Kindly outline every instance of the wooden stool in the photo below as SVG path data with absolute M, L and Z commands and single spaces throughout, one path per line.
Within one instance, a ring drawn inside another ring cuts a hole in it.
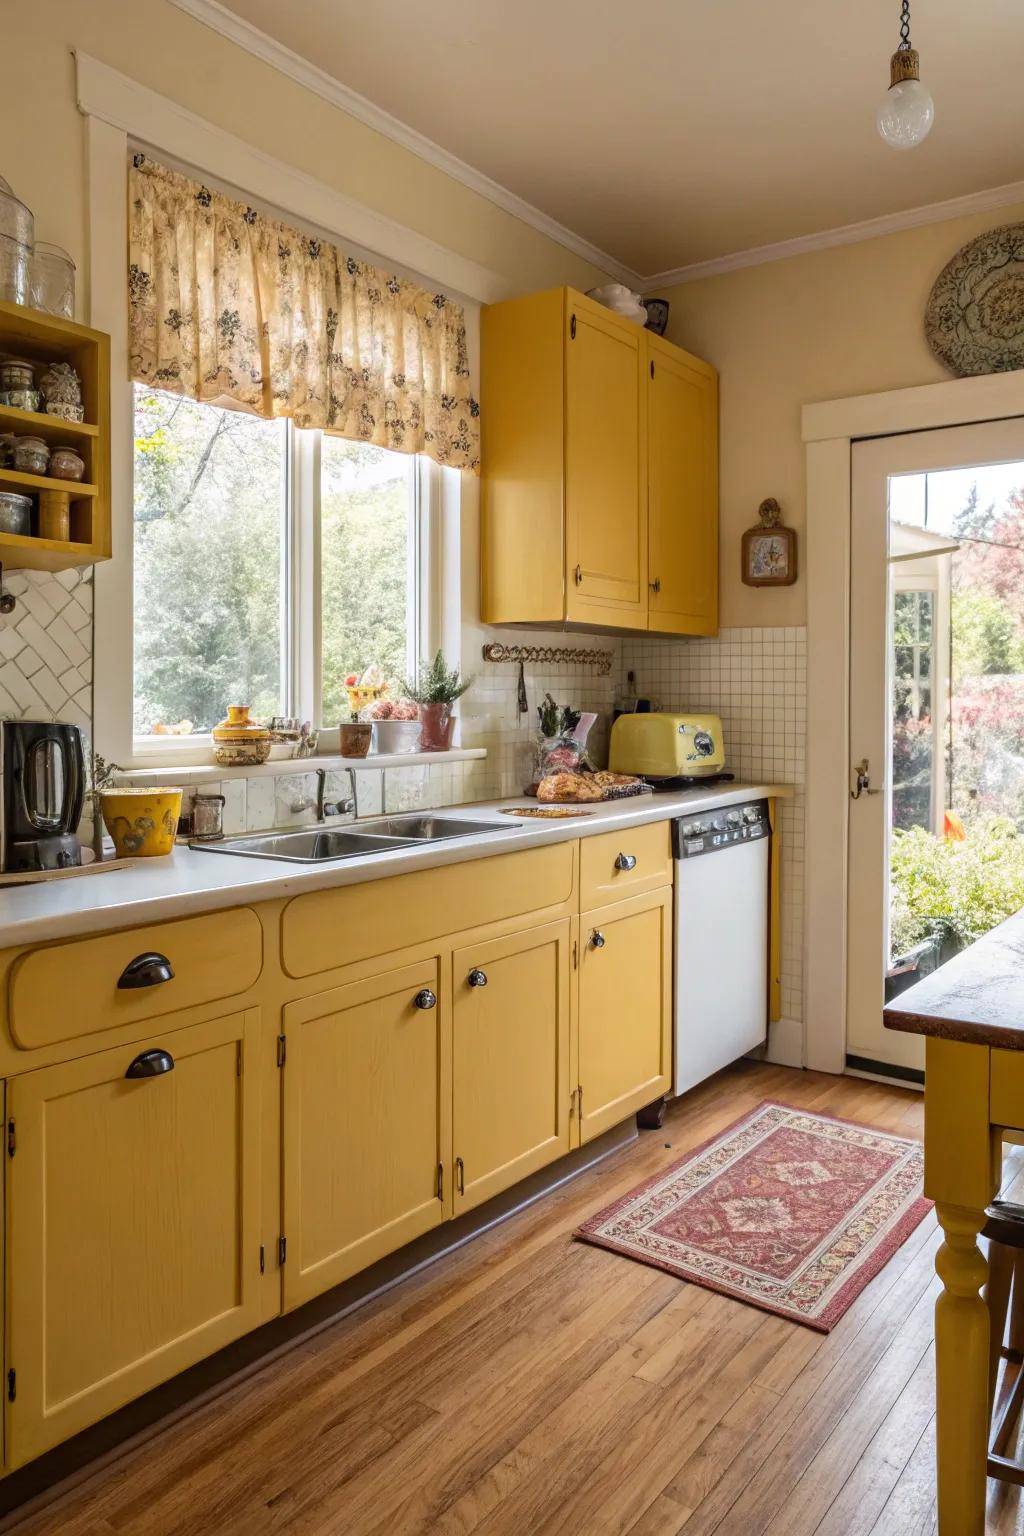
M 1024 1466 L 1004 1454 L 1016 1426 L 1024 1399 L 1024 1206 L 997 1199 L 989 1208 L 982 1235 L 989 1240 L 989 1278 L 984 1292 L 990 1319 L 990 1372 L 989 1393 L 991 1432 L 987 1469 L 989 1476 L 1024 1487 Z M 998 1403 L 996 1394 L 1000 1361 L 1007 1362 Z

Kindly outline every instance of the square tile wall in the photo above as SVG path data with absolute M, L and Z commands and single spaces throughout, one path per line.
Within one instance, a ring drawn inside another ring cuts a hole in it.
M 806 630 L 802 627 L 723 629 L 716 638 L 685 640 L 630 638 L 621 643 L 622 688 L 627 689 L 629 672 L 633 671 L 637 693 L 653 699 L 655 707 L 675 711 L 709 711 L 722 717 L 728 767 L 741 779 L 770 781 L 794 787 L 794 799 L 780 803 L 782 850 L 782 903 L 781 1006 L 784 1019 L 802 1021 L 804 843 L 806 770 Z

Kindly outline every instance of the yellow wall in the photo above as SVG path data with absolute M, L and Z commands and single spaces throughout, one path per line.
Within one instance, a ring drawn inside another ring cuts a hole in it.
M 605 274 L 396 144 L 357 121 L 162 0 L 39 0 L 17 7 L 7 0 L 3 44 L 3 82 L 0 98 L 0 172 L 35 213 L 37 237 L 66 246 L 80 266 L 80 296 L 86 297 L 83 120 L 76 111 L 73 50 L 79 48 L 322 182 L 512 280 L 520 291 L 567 283 L 589 288 Z
M 804 455 L 800 432 L 801 407 L 808 402 L 936 382 L 949 376 L 931 353 L 924 336 L 923 313 L 931 285 L 943 266 L 964 242 L 989 228 L 1024 218 L 1024 206 L 945 222 L 849 246 L 835 248 L 681 285 L 664 293 L 673 303 L 668 337 L 712 362 L 721 374 L 721 622 L 723 626 L 796 625 L 806 621 L 805 581 L 776 591 L 743 587 L 740 578 L 740 533 L 757 522 L 757 506 L 765 496 L 778 496 L 787 522 L 804 529 Z

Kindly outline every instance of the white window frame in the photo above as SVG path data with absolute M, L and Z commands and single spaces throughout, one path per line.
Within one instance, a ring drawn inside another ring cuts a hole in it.
M 322 677 L 321 460 L 324 433 L 317 429 L 298 429 L 289 421 L 285 426 L 281 494 L 281 699 L 280 714 L 310 721 L 327 747 L 337 746 L 337 722 L 322 719 Z M 406 578 L 408 624 L 405 667 L 408 674 L 414 677 L 422 660 L 443 644 L 437 614 L 445 607 L 445 477 L 454 477 L 450 492 L 458 496 L 458 476 L 420 455 L 408 455 L 406 467 L 409 514 Z M 210 762 L 211 740 L 209 733 L 196 733 L 185 737 L 132 734 L 131 766 L 190 765 Z M 132 716 L 134 720 L 134 675 L 132 671 Z
M 93 725 L 96 750 L 126 769 L 191 764 L 189 751 L 167 747 L 172 738 L 161 738 L 158 752 L 137 754 L 133 738 L 133 411 L 128 369 L 127 187 L 129 145 L 140 147 L 249 196 L 343 244 L 357 256 L 384 263 L 421 284 L 440 286 L 464 302 L 472 379 L 479 373 L 479 307 L 517 292 L 513 281 L 302 172 L 84 52 L 75 50 L 76 100 L 85 123 L 87 321 L 111 337 L 111 495 L 113 557 L 95 568 Z M 430 464 L 423 472 L 434 479 L 436 491 L 429 511 L 431 559 L 428 580 L 430 599 L 420 627 L 428 632 L 423 655 L 443 646 L 448 661 L 461 665 L 464 644 L 477 644 L 477 487 L 472 477 Z M 210 754 L 192 747 L 191 762 L 207 766 Z M 331 732 L 321 736 L 321 750 L 331 750 Z M 309 577 L 305 590 L 320 598 Z

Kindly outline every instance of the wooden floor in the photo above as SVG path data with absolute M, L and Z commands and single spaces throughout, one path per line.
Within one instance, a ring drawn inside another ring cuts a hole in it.
M 715 1078 L 671 1110 L 666 1126 L 331 1328 L 121 1459 L 19 1527 L 19 1536 L 229 1536 L 361 1536 L 365 1533 L 501 1536 L 676 1536 L 921 1536 L 935 1530 L 932 1349 L 934 1217 L 924 1222 L 826 1337 L 610 1253 L 569 1241 L 575 1224 L 769 1096 L 913 1136 L 923 1122 L 920 1094 L 862 1081 L 746 1065 Z M 1024 1531 L 1018 1495 L 992 1485 L 991 1531 Z

